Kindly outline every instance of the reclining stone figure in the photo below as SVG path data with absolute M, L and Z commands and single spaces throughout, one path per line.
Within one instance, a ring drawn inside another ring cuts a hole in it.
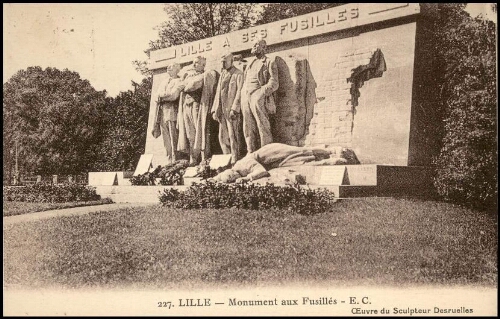
M 352 150 L 340 146 L 324 148 L 316 147 L 301 147 L 278 143 L 272 143 L 264 146 L 255 152 L 249 153 L 242 159 L 236 162 L 233 167 L 222 172 L 213 178 L 213 180 L 228 183 L 236 182 L 251 181 L 270 176 L 268 171 L 274 168 L 301 165 L 347 165 L 360 163 L 355 154 Z

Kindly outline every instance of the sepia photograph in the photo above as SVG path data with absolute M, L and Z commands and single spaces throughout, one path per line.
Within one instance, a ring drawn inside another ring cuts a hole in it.
M 3 316 L 498 316 L 498 255 L 497 3 L 77 3 L 3 3 Z

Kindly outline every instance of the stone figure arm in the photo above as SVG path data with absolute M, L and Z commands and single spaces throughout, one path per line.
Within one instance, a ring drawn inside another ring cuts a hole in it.
M 243 177 L 237 179 L 236 182 L 251 181 L 266 177 L 271 175 L 269 173 L 262 164 L 252 157 L 246 157 L 246 158 L 237 162 L 233 169 L 237 169 L 238 171 Z
M 268 82 L 261 88 L 265 96 L 269 96 L 277 90 L 278 90 L 279 86 L 278 68 L 276 63 L 274 59 L 272 59 L 269 64 L 269 68 L 268 68 L 270 76 Z
M 219 81 L 216 91 L 214 99 L 214 102 L 211 111 L 212 117 L 215 121 L 219 121 L 219 118 L 221 114 L 220 96 L 221 86 L 221 82 L 223 81 Z
M 243 83 L 243 73 L 239 72 L 236 76 L 236 91 L 235 100 L 234 98 L 233 104 L 231 108 L 230 116 L 231 120 L 236 118 L 236 114 L 234 113 L 241 113 L 241 94 Z
M 163 98 L 166 94 L 167 87 L 168 87 L 171 81 L 171 79 L 169 76 L 168 78 L 161 82 L 160 83 L 158 90 L 158 102 L 162 102 L 163 100 Z
M 251 171 L 247 176 L 243 177 L 237 179 L 236 182 L 251 181 L 270 176 L 269 172 L 260 164 L 258 164 L 253 166 Z
M 270 176 L 269 172 L 261 165 L 259 163 L 259 165 L 255 167 L 249 175 L 246 176 L 251 178 L 249 179 L 251 180 L 256 180 L 261 178 Z
M 184 81 L 184 92 L 190 92 L 195 91 L 203 87 L 204 81 L 204 73 L 189 77 L 187 77 Z
M 181 79 L 173 79 L 165 89 L 164 94 L 160 99 L 162 101 L 174 101 L 178 99 L 180 95 L 180 93 L 184 88 L 184 84 L 179 80 Z

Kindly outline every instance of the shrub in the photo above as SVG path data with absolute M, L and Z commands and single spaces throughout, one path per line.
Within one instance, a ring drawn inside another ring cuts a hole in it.
M 26 186 L 11 186 L 3 187 L 3 201 L 12 201 L 50 203 L 56 203 L 76 201 L 84 201 L 99 200 L 101 196 L 96 193 L 95 188 L 88 186 L 71 183 L 65 184 L 60 184 L 56 185 L 39 183 L 37 184 Z
M 160 195 L 160 202 L 165 206 L 175 208 L 194 209 L 211 208 L 215 209 L 228 208 L 232 207 L 246 209 L 271 209 L 269 208 L 281 209 L 305 215 L 311 215 L 327 211 L 335 200 L 333 192 L 323 189 L 318 189 L 314 190 L 301 188 L 298 184 L 291 186 L 276 186 L 268 182 L 265 186 L 250 183 L 232 184 L 219 183 L 208 181 L 206 183 L 194 184 L 184 192 L 180 192 L 174 189 L 165 189 Z
M 461 5 L 443 4 L 441 8 L 442 15 L 446 16 L 439 32 L 441 46 L 440 53 L 446 66 L 444 83 L 441 88 L 445 109 L 443 146 L 438 157 L 434 160 L 437 170 L 435 185 L 439 193 L 444 199 L 478 208 L 494 208 L 497 204 L 497 113 L 496 29 L 494 22 L 477 18 L 473 19 L 463 12 Z
M 188 166 L 188 161 L 184 160 L 181 160 L 165 166 L 158 166 L 154 171 L 134 176 L 130 180 L 132 185 L 156 185 L 156 179 L 160 178 L 159 185 L 183 185 L 183 175 L 185 170 Z
M 151 185 L 157 185 L 156 179 L 160 178 L 159 185 L 184 185 L 183 176 L 186 169 L 189 165 L 188 161 L 184 160 L 181 160 L 165 166 L 158 166 L 154 171 L 132 177 L 130 180 L 132 185 L 140 185 L 144 186 Z M 216 169 L 211 169 L 209 165 L 210 159 L 202 162 L 197 168 L 197 172 L 196 177 L 200 177 L 204 179 L 212 178 L 221 172 L 231 167 L 230 165 Z

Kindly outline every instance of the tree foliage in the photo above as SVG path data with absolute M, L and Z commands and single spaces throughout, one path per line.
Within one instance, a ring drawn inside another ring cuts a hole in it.
M 323 10 L 328 8 L 335 7 L 346 3 L 271 3 L 265 5 L 261 14 L 256 24 L 263 24 L 268 23 L 309 13 L 311 12 Z
M 12 178 L 15 163 L 15 145 L 17 140 L 19 148 L 19 170 L 24 176 L 36 174 L 47 175 L 55 174 L 60 175 L 85 173 L 89 171 L 104 171 L 133 170 L 144 150 L 152 85 L 152 77 L 146 78 L 140 83 L 133 83 L 136 89 L 120 92 L 116 98 L 106 97 L 106 91 L 99 92 L 94 89 L 87 80 L 81 79 L 78 73 L 66 70 L 62 71 L 52 68 L 31 67 L 26 70 L 21 70 L 4 84 L 3 91 L 4 96 L 3 103 L 4 167 L 8 180 Z
M 437 175 L 435 182 L 438 192 L 446 199 L 474 206 L 495 206 L 497 195 L 497 140 L 496 117 L 497 104 L 496 93 L 496 28 L 493 22 L 479 18 L 471 18 L 463 9 L 465 4 L 440 4 L 440 17 L 436 30 L 441 58 L 445 65 L 444 82 L 441 86 L 441 98 L 444 104 L 445 117 L 443 146 L 439 155 L 435 162 L 437 166 Z
M 107 125 L 106 106 L 110 99 L 106 97 L 106 91 L 97 92 L 87 80 L 81 79 L 78 73 L 67 70 L 61 71 L 55 68 L 30 67 L 26 70 L 21 70 L 5 83 L 3 87 L 3 123 L 4 149 L 10 150 L 8 155 L 12 155 L 17 140 L 19 147 L 19 158 L 20 170 L 28 174 L 74 174 L 86 171 L 98 155 L 95 147 L 103 137 L 104 129 Z M 4 172 L 11 170 L 14 159 L 10 156 L 4 159 Z
M 109 171 L 134 170 L 144 149 L 146 140 L 149 109 L 152 85 L 152 78 L 148 77 L 143 79 L 140 84 L 134 83 L 135 89 L 120 93 L 111 101 L 109 126 L 106 131 L 104 140 L 98 147 L 100 155 L 96 162 L 93 166 L 93 170 L 100 171 Z
M 250 3 L 181 3 L 177 4 L 166 4 L 164 9 L 169 19 L 159 27 L 160 46 L 164 47 L 168 47 L 227 33 L 231 31 L 249 27 L 252 22 L 252 15 L 255 5 Z M 152 43 L 153 48 L 157 48 L 156 44 Z

